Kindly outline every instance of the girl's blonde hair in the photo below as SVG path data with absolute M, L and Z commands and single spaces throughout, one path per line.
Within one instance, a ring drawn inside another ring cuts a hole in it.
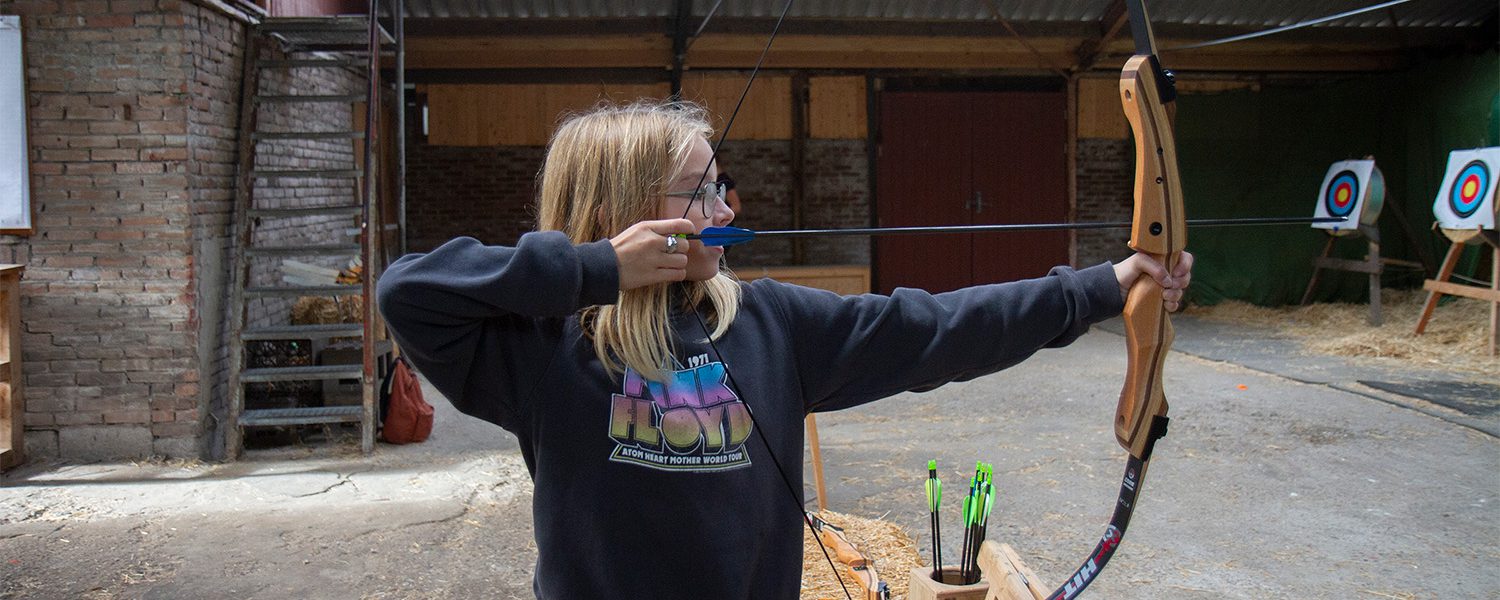
M 637 222 L 656 219 L 667 184 L 682 176 L 693 145 L 712 136 L 712 128 L 703 109 L 693 104 L 643 101 L 621 106 L 604 105 L 565 119 L 552 136 L 541 175 L 538 230 L 563 230 L 575 244 L 608 239 Z M 592 340 L 597 356 L 609 371 L 622 372 L 627 367 L 647 378 L 662 380 L 670 369 L 673 354 L 669 316 L 673 297 L 669 284 L 658 284 L 620 292 L 616 304 L 586 307 L 578 314 L 581 327 Z M 682 308 L 693 310 L 706 298 L 713 340 L 724 334 L 738 312 L 740 286 L 730 273 L 722 269 L 713 279 L 683 283 Z

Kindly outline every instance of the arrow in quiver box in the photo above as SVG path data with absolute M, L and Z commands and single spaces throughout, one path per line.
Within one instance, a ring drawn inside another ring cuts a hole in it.
M 1500 207 L 1496 202 L 1496 176 L 1500 169 L 1500 147 L 1478 149 L 1456 150 L 1450 153 L 1442 186 L 1439 191 L 1433 205 L 1433 212 L 1441 229 L 1448 230 L 1496 230 L 1496 214 Z
M 1341 236 L 1350 234 L 1358 230 L 1359 225 L 1373 226 L 1378 218 L 1385 199 L 1385 185 L 1383 175 L 1372 159 L 1336 161 L 1328 169 L 1319 192 L 1314 217 L 1341 217 L 1349 219 L 1344 223 L 1314 223 L 1311 227 L 1328 230 L 1329 235 Z

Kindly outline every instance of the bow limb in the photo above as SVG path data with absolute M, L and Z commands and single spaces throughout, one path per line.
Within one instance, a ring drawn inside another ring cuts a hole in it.
M 1175 267 L 1186 240 L 1186 227 L 1171 119 L 1161 92 L 1165 76 L 1153 56 L 1137 55 L 1130 59 L 1122 72 L 1120 91 L 1124 111 L 1135 138 L 1136 162 L 1131 248 L 1149 255 L 1171 270 Z M 1174 333 L 1162 300 L 1163 289 L 1152 277 L 1142 275 L 1130 288 L 1123 313 L 1127 339 L 1128 365 L 1126 377 L 1117 408 L 1115 427 L 1117 440 L 1135 458 L 1146 459 L 1151 438 L 1150 429 L 1155 417 L 1165 417 L 1168 408 L 1162 388 L 1162 367 L 1174 337 Z
M 819 540 L 826 547 L 832 549 L 839 562 L 843 563 L 851 576 L 862 590 L 861 596 L 867 600 L 882 600 L 888 597 L 884 584 L 876 570 L 873 561 L 867 558 L 846 536 L 842 528 L 835 526 L 816 515 L 806 513 Z

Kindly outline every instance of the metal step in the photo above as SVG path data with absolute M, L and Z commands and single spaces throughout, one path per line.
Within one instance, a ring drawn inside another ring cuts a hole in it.
M 312 407 L 244 410 L 239 419 L 239 425 L 243 427 L 264 426 L 275 426 L 351 422 L 360 422 L 363 418 L 363 406 L 348 406 Z
M 365 132 L 256 132 L 251 134 L 251 139 L 365 139 Z
M 336 94 L 332 95 L 255 95 L 255 101 L 262 103 L 338 103 L 363 102 L 368 98 L 365 94 Z
M 330 245 L 277 246 L 245 248 L 246 256 L 317 256 L 346 255 L 360 252 L 362 248 L 357 244 L 334 244 Z
M 336 51 L 359 52 L 367 49 L 369 36 L 368 16 L 356 15 L 325 17 L 277 17 L 264 19 L 258 29 L 263 33 L 275 36 L 294 47 L 294 51 Z M 395 43 L 392 35 L 377 23 L 379 42 L 382 46 Z
M 363 169 L 302 170 L 282 170 L 254 169 L 250 172 L 252 177 L 264 179 L 323 178 L 357 178 L 363 176 Z
M 333 206 L 298 208 L 264 209 L 252 209 L 248 211 L 250 217 L 285 218 L 320 216 L 352 216 L 362 214 L 363 207 L 359 205 L 338 205 Z
M 255 287 L 245 288 L 244 293 L 246 298 L 285 297 L 308 296 L 325 296 L 358 295 L 362 294 L 362 285 L 354 284 L 352 285 L 313 286 L 291 286 Z
M 338 337 L 363 337 L 363 326 L 359 323 L 343 323 L 341 324 L 291 325 L 248 328 L 242 332 L 241 339 L 245 341 L 266 340 L 314 339 L 328 339 Z
M 357 364 L 348 364 L 287 367 L 247 368 L 242 371 L 240 381 L 244 383 L 253 383 L 350 379 L 362 378 L 363 365 Z
M 258 61 L 257 66 L 261 68 L 316 68 L 363 67 L 367 61 L 358 61 L 346 58 L 339 59 L 292 59 L 264 60 Z

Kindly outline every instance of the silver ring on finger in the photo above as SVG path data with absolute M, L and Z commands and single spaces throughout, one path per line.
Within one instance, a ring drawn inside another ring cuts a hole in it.
M 664 252 L 670 254 L 676 253 L 676 250 L 680 242 L 678 237 L 671 235 L 666 237 Z

